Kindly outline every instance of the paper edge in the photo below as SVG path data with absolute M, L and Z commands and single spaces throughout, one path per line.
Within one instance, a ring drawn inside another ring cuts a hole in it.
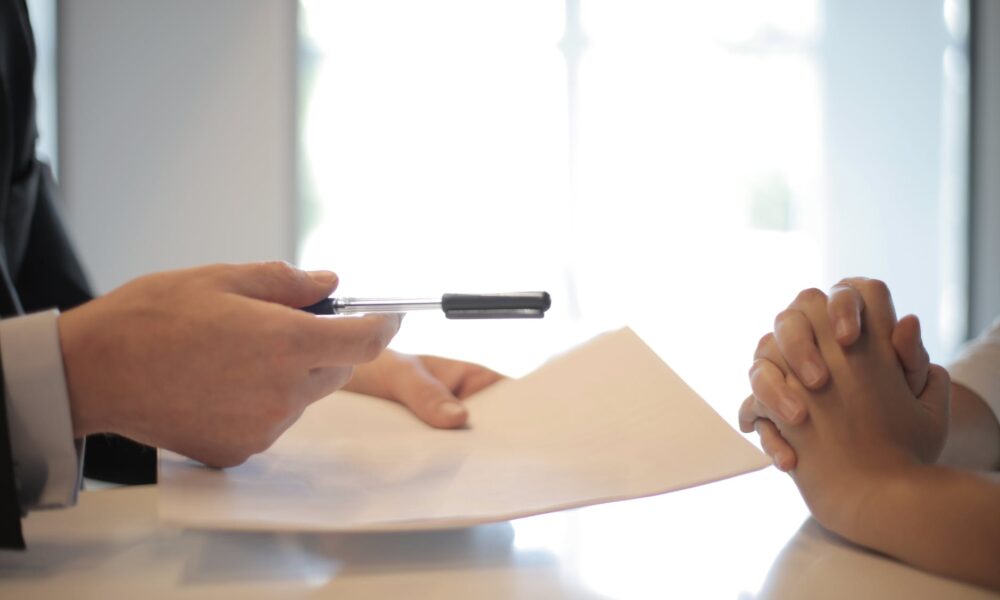
M 762 452 L 759 464 L 684 484 L 680 486 L 670 486 L 650 492 L 595 498 L 559 504 L 544 508 L 498 514 L 487 517 L 462 517 L 442 519 L 391 521 L 373 521 L 353 527 L 339 527 L 313 523 L 285 523 L 250 521 L 236 519 L 224 522 L 214 521 L 210 524 L 175 517 L 162 511 L 161 493 L 158 488 L 157 511 L 160 522 L 189 529 L 209 531 L 239 531 L 305 533 L 345 533 L 412 532 L 437 530 L 460 529 L 599 505 L 664 495 L 673 492 L 682 491 L 760 471 L 771 465 Z

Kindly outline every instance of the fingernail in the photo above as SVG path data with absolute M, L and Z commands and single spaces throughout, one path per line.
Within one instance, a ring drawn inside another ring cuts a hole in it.
M 467 412 L 464 406 L 456 402 L 444 402 L 438 406 L 437 410 L 440 415 L 451 418 L 455 417 L 464 416 Z
M 835 337 L 839 339 L 845 339 L 849 334 L 849 324 L 847 318 L 839 318 L 835 326 Z
M 319 271 L 310 271 L 308 274 L 316 283 L 325 286 L 329 286 L 334 284 L 337 280 L 337 275 L 330 271 L 321 270 Z
M 798 402 L 788 396 L 782 396 L 780 402 L 780 410 L 783 417 L 787 422 L 795 422 L 800 414 L 801 408 Z
M 813 362 L 807 360 L 802 367 L 802 373 L 804 382 L 808 387 L 812 387 L 816 385 L 822 380 L 823 372 L 821 368 Z

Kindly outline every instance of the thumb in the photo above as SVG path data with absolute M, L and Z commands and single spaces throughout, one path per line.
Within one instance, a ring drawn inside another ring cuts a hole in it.
M 929 364 L 927 382 L 923 392 L 917 398 L 931 416 L 939 418 L 945 418 L 949 415 L 950 405 L 950 376 L 944 368 L 935 364 Z
M 946 442 L 950 416 L 950 377 L 945 369 L 937 365 L 931 364 L 928 371 L 927 386 L 917 399 L 923 410 L 919 420 L 921 432 L 920 436 L 921 442 L 917 449 L 917 456 L 924 462 L 931 463 L 938 459 Z
M 920 322 L 915 315 L 907 315 L 899 320 L 892 332 L 891 337 L 892 344 L 905 374 L 906 379 L 912 393 L 916 396 L 920 396 L 927 384 L 929 361 L 929 356 L 922 342 Z
M 337 288 L 338 278 L 335 273 L 328 271 L 304 271 L 282 261 L 265 262 L 229 266 L 223 278 L 224 286 L 234 293 L 256 299 L 297 308 L 310 305 L 330 295 Z

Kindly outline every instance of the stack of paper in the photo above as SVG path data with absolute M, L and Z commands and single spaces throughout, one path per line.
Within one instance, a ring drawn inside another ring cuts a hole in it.
M 503 520 L 574 507 L 657 494 L 710 482 L 767 466 L 767 458 L 741 437 L 629 329 L 603 335 L 551 361 L 525 378 L 498 383 L 467 401 L 472 416 L 466 429 L 454 431 L 433 430 L 392 402 L 341 392 L 315 404 L 270 450 L 233 469 L 212 470 L 170 452 L 160 453 L 160 516 L 168 522 L 199 528 L 350 531 L 446 528 Z

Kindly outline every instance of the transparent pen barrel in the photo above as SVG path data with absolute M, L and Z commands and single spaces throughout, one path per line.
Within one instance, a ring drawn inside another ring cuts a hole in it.
M 340 298 L 332 305 L 337 314 L 369 313 L 406 312 L 421 310 L 433 310 L 441 308 L 441 299 L 435 298 L 368 299 L 364 298 Z

